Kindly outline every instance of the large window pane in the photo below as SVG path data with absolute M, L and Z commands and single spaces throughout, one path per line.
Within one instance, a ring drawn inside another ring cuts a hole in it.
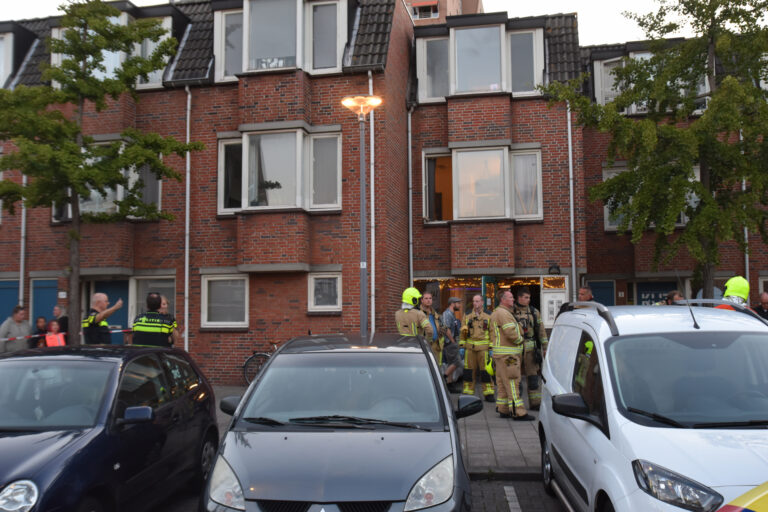
M 241 12 L 229 13 L 224 15 L 224 39 L 224 76 L 233 76 L 242 71 L 242 62 L 243 38 L 242 28 L 243 16 Z
M 501 90 L 500 32 L 498 27 L 488 27 L 456 30 L 455 35 L 456 42 L 457 78 L 457 92 L 492 91 Z
M 519 155 L 513 155 L 512 160 L 513 176 L 514 198 L 514 212 L 515 216 L 527 216 L 539 214 L 539 185 L 538 158 L 536 154 L 523 154 Z
M 253 70 L 292 67 L 296 66 L 296 2 L 292 0 L 249 0 L 250 11 L 249 30 L 249 69 Z
M 149 38 L 143 40 L 140 46 L 140 55 L 142 58 L 149 59 L 154 52 L 163 40 L 164 39 L 160 39 L 156 42 L 154 42 Z M 162 82 L 164 68 L 161 68 L 148 74 L 148 77 L 145 81 L 143 78 L 139 78 L 139 84 L 157 84 Z
M 223 208 L 241 208 L 242 200 L 242 144 L 228 144 L 223 146 L 224 150 L 223 195 Z
M 449 40 L 447 39 L 430 40 L 426 41 L 427 90 L 426 93 L 429 98 L 448 96 L 449 92 Z
M 488 150 L 486 151 L 466 151 L 457 153 L 458 176 L 459 214 L 460 218 L 483 217 L 499 217 L 505 215 L 503 168 L 503 150 Z
M 93 77 L 102 80 L 115 78 L 115 72 L 121 65 L 121 52 L 113 51 L 102 51 L 102 64 L 105 68 L 105 70 L 93 70 Z M 113 24 L 118 25 L 122 25 L 120 17 L 109 17 L 108 21 Z
M 296 132 L 275 134 L 253 135 L 249 137 L 249 152 L 248 197 L 250 206 L 296 206 Z
M 155 174 L 150 171 L 149 165 L 144 165 L 139 169 L 137 177 L 142 181 L 141 195 L 142 201 L 146 204 L 159 204 L 160 196 L 160 182 Z
M 313 64 L 313 69 L 334 68 L 337 64 L 337 23 L 336 4 L 322 4 L 312 6 Z
M 314 288 L 313 292 L 314 296 L 314 305 L 318 307 L 335 307 L 339 305 L 338 296 L 338 277 L 318 277 L 313 279 L 314 283 Z
M 617 60 L 603 64 L 601 86 L 604 104 L 613 101 L 618 96 L 619 92 L 618 88 L 615 83 L 616 77 L 613 71 L 621 66 L 621 61 Z
M 80 209 L 81 213 L 115 213 L 117 210 L 115 203 L 117 196 L 115 189 L 106 189 L 104 197 L 99 191 L 91 190 L 89 195 L 80 198 Z
M 534 90 L 535 86 L 534 53 L 533 33 L 524 33 L 516 34 L 512 33 L 510 37 L 510 48 L 512 76 L 512 92 L 530 91 Z
M 245 308 L 245 289 L 246 281 L 242 279 L 217 279 L 207 281 L 207 321 L 223 323 L 229 322 L 234 323 L 241 323 L 247 320 Z
M 319 137 L 313 139 L 312 194 L 312 205 L 334 205 L 338 203 L 338 137 Z

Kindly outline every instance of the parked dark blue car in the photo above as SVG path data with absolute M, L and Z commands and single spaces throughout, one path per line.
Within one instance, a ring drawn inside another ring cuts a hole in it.
M 207 380 L 186 352 L 176 349 L 122 346 L 89 346 L 31 350 L 0 356 L 0 511 L 31 512 L 93 512 L 147 509 L 190 481 L 203 482 L 211 467 L 218 441 L 213 391 Z
M 221 410 L 235 416 L 225 435 L 201 504 L 201 512 L 230 512 L 235 510 L 253 512 L 410 512 L 425 509 L 435 512 L 468 512 L 471 506 L 470 484 L 461 456 L 456 419 L 483 410 L 480 398 L 462 394 L 455 410 L 428 344 L 421 339 L 377 334 L 370 343 L 360 342 L 360 336 L 312 336 L 292 339 L 270 358 L 244 396 L 222 399 Z

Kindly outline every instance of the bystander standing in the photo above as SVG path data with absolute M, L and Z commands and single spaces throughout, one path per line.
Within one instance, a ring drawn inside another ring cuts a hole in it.
M 26 316 L 26 309 L 22 306 L 18 305 L 14 307 L 11 315 L 0 326 L 0 353 L 7 352 L 12 352 L 28 348 L 28 338 L 26 338 L 30 333 L 30 328 L 29 323 L 25 320 Z
M 764 319 L 768 320 L 768 293 L 764 292 L 760 294 L 760 303 L 754 307 L 755 312 L 756 312 Z
M 68 334 L 69 332 L 68 317 L 65 310 L 61 306 L 56 305 L 53 309 L 53 319 L 56 320 L 59 326 L 60 332 L 64 334 L 64 338 L 66 343 L 68 344 Z

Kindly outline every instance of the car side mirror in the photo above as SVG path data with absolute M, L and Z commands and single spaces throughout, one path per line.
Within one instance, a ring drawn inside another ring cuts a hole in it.
M 478 397 L 471 395 L 467 395 L 461 394 L 458 399 L 458 404 L 455 413 L 457 419 L 475 414 L 483 410 L 483 402 Z
M 153 421 L 154 417 L 154 412 L 152 408 L 148 406 L 137 406 L 126 408 L 123 417 L 117 419 L 117 425 L 123 425 L 143 423 L 147 423 Z
M 241 395 L 236 395 L 223 398 L 220 402 L 220 410 L 226 414 L 231 416 L 233 416 L 241 399 Z
M 603 430 L 604 426 L 600 419 L 591 414 L 589 408 L 581 394 L 575 393 L 566 393 L 564 394 L 556 395 L 552 397 L 552 408 L 555 413 L 568 417 L 585 421 L 594 425 Z

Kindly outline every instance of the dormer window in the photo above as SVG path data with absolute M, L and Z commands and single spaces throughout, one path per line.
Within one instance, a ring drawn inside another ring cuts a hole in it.
M 439 17 L 438 4 L 438 0 L 428 0 L 424 1 L 420 1 L 412 2 L 412 17 L 414 20 L 425 19 L 433 19 Z
M 7 33 L 5 34 L 0 34 L 0 88 L 4 87 L 9 77 L 12 67 L 13 34 Z

